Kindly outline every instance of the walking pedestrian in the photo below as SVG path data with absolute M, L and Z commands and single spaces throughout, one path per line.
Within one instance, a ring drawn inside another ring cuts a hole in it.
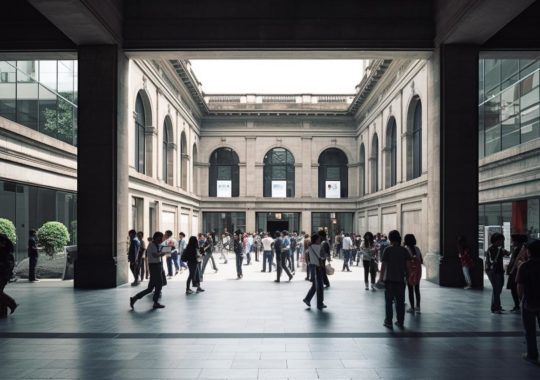
M 341 245 L 342 243 L 343 261 L 343 266 L 342 271 L 345 272 L 343 271 L 351 272 L 350 268 L 349 267 L 351 256 L 352 241 L 350 237 L 349 233 L 346 233 L 342 240 Z
M 511 234 L 512 244 L 512 251 L 510 261 L 507 267 L 506 272 L 508 276 L 507 287 L 511 292 L 512 297 L 514 302 L 514 308 L 509 311 L 515 313 L 520 313 L 520 301 L 517 290 L 517 284 L 516 279 L 518 267 L 521 264 L 518 258 L 522 252 L 522 250 L 526 250 L 525 245 L 527 241 L 527 235 L 521 234 Z
M 207 234 L 206 239 L 206 240 L 203 244 L 202 248 L 203 259 L 201 271 L 201 281 L 203 281 L 203 278 L 208 261 L 210 260 L 212 264 L 212 266 L 215 272 L 219 272 L 213 256 L 213 240 L 211 234 Z
M 268 272 L 272 272 L 272 246 L 274 242 L 274 238 L 273 240 L 267 233 L 264 233 L 263 238 L 261 241 L 261 243 L 263 247 L 263 268 L 260 272 L 266 272 L 266 266 L 268 262 Z
M 190 284 L 197 288 L 197 293 L 205 291 L 200 287 L 200 278 L 198 268 L 199 250 L 197 238 L 195 236 L 191 236 L 185 248 L 182 253 L 181 260 L 187 263 L 189 274 L 186 283 L 186 294 L 192 294 L 193 292 L 190 287 Z
M 186 248 L 187 244 L 186 237 L 184 232 L 180 232 L 179 235 L 179 239 L 177 243 L 178 251 L 178 258 L 180 269 L 181 272 L 184 269 L 188 269 L 188 267 L 186 263 L 182 258 L 183 253 Z
M 324 270 L 324 260 L 320 255 L 320 243 L 321 239 L 319 235 L 316 234 L 311 237 L 311 244 L 308 249 L 309 261 L 308 270 L 311 272 L 312 284 L 308 292 L 303 301 L 308 307 L 311 307 L 310 301 L 316 293 L 317 296 L 317 309 L 322 311 L 323 309 L 327 307 L 324 303 L 324 298 L 323 277 L 322 273 Z
M 134 309 L 134 304 L 140 299 L 154 291 L 153 298 L 153 308 L 157 309 L 166 307 L 158 302 L 161 295 L 161 290 L 163 286 L 163 282 L 164 278 L 163 273 L 163 265 L 162 258 L 165 253 L 161 251 L 164 234 L 161 232 L 154 232 L 152 243 L 147 246 L 147 255 L 149 263 L 150 274 L 150 278 L 147 289 L 137 293 L 134 297 L 130 297 L 130 305 L 131 309 Z
M 276 255 L 277 269 L 277 277 L 275 281 L 279 283 L 281 275 L 284 270 L 288 276 L 290 281 L 292 280 L 293 276 L 287 265 L 287 259 L 289 254 L 290 248 L 290 243 L 287 237 L 288 233 L 285 229 L 282 233 L 276 231 L 276 236 L 274 242 L 274 247 Z
M 28 250 L 29 266 L 29 282 L 37 282 L 39 281 L 36 276 L 36 270 L 38 259 L 39 254 L 38 254 L 36 230 L 32 229 L 29 232 Z
M 242 239 L 241 235 L 242 235 L 240 231 L 237 231 L 234 235 L 233 244 L 233 248 L 235 255 L 236 263 L 237 279 L 242 279 L 243 277 L 242 269 L 243 255 L 243 245 L 241 239 Z
M 382 254 L 381 260 L 382 264 L 381 271 L 381 278 L 385 285 L 385 315 L 384 326 L 391 329 L 393 328 L 393 302 L 395 304 L 397 319 L 396 325 L 400 328 L 404 327 L 405 306 L 404 302 L 405 296 L 405 280 L 407 277 L 407 268 L 406 264 L 409 257 L 409 253 L 405 248 L 401 246 L 401 235 L 397 230 L 393 230 L 389 234 L 390 245 L 385 248 Z
M 161 244 L 165 247 L 170 247 L 170 254 L 166 255 L 167 275 L 171 279 L 173 276 L 173 264 L 175 268 L 174 275 L 177 275 L 179 271 L 178 257 L 177 242 L 173 237 L 173 233 L 170 229 L 165 232 L 165 241 Z
M 467 240 L 464 236 L 458 236 L 458 255 L 460 259 L 465 280 L 466 284 L 467 285 L 463 288 L 467 290 L 472 288 L 472 284 L 471 273 L 475 266 L 475 264 L 471 254 Z
M 138 240 L 136 231 L 133 229 L 128 232 L 129 238 L 130 239 L 128 253 L 128 260 L 129 264 L 134 280 L 131 285 L 135 286 L 139 285 L 138 277 L 138 273 L 137 269 L 138 265 L 137 259 L 139 254 L 140 246 L 140 241 Z
M 412 234 L 406 234 L 404 238 L 404 246 L 407 250 L 409 254 L 409 259 L 407 262 L 407 284 L 409 297 L 410 307 L 406 312 L 413 313 L 421 314 L 420 303 L 420 282 L 422 275 L 422 270 L 423 258 L 420 249 L 416 246 L 417 242 L 415 236 Z M 415 295 L 416 297 L 416 304 L 415 301 Z
M 139 282 L 140 282 L 144 281 L 146 265 L 146 244 L 144 240 L 144 234 L 142 231 L 138 231 L 140 232 L 137 232 L 137 237 L 140 243 L 139 251 L 137 259 L 137 269 L 136 267 L 137 274 L 137 278 L 141 277 Z

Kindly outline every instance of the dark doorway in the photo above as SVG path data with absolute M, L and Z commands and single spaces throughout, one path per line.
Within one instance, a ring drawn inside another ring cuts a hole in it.
M 269 232 L 274 233 L 275 231 L 279 231 L 288 230 L 289 228 L 289 222 L 287 221 L 267 221 L 267 227 L 266 231 Z

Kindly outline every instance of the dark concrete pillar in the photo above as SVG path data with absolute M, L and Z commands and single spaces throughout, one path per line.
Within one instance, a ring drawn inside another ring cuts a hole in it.
M 123 56 L 115 45 L 101 45 L 97 46 L 80 46 L 78 52 L 78 84 L 78 219 L 78 256 L 75 265 L 75 288 L 105 288 L 114 287 L 127 281 L 126 242 L 124 227 L 127 216 L 127 167 L 126 158 L 127 140 L 124 135 L 124 109 L 119 107 L 125 96 L 118 95 L 124 93 L 126 72 Z
M 439 50 L 440 66 L 440 245 L 441 258 L 439 276 L 440 286 L 464 286 L 464 281 L 458 256 L 456 243 L 458 235 L 465 235 L 470 243 L 471 252 L 477 252 L 478 236 L 478 69 L 479 61 L 478 48 L 474 46 L 442 45 Z

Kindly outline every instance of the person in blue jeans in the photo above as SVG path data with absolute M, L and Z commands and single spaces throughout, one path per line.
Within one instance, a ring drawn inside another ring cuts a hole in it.
M 382 264 L 380 277 L 385 285 L 385 315 L 384 326 L 391 329 L 393 328 L 392 322 L 393 320 L 393 303 L 395 303 L 397 318 L 396 325 L 400 328 L 404 328 L 405 306 L 405 283 L 407 276 L 407 267 L 406 263 L 409 258 L 409 254 L 406 248 L 401 246 L 401 235 L 397 230 L 393 230 L 389 234 L 390 245 L 383 251 L 381 259 Z
M 306 296 L 302 301 L 309 307 L 311 307 L 311 300 L 316 293 L 317 296 L 317 309 L 322 311 L 323 309 L 327 307 L 324 303 L 323 270 L 324 272 L 324 259 L 320 256 L 321 245 L 320 247 L 321 238 L 317 233 L 311 237 L 311 243 L 308 249 L 309 262 L 308 269 L 310 272 L 312 284 Z
M 522 306 L 522 320 L 525 332 L 527 348 L 527 352 L 522 354 L 522 358 L 527 361 L 533 362 L 534 364 L 539 365 L 539 356 L 536 333 L 536 324 L 540 325 L 540 240 L 534 239 L 527 244 L 527 248 L 530 259 L 519 266 L 516 279 L 518 295 L 521 300 Z
M 267 233 L 265 233 L 261 242 L 263 249 L 263 268 L 260 272 L 266 272 L 266 265 L 268 262 L 268 271 L 271 272 L 272 270 L 272 257 L 273 259 L 272 250 L 272 246 L 274 242 L 274 238 L 273 240 Z

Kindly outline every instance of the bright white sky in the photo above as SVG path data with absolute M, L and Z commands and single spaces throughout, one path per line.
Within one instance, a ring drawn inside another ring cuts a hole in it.
M 190 60 L 193 71 L 202 85 L 205 94 L 239 94 L 243 93 L 262 94 L 295 94 L 302 93 L 325 94 L 354 94 L 356 85 L 360 82 L 363 76 L 363 60 Z

